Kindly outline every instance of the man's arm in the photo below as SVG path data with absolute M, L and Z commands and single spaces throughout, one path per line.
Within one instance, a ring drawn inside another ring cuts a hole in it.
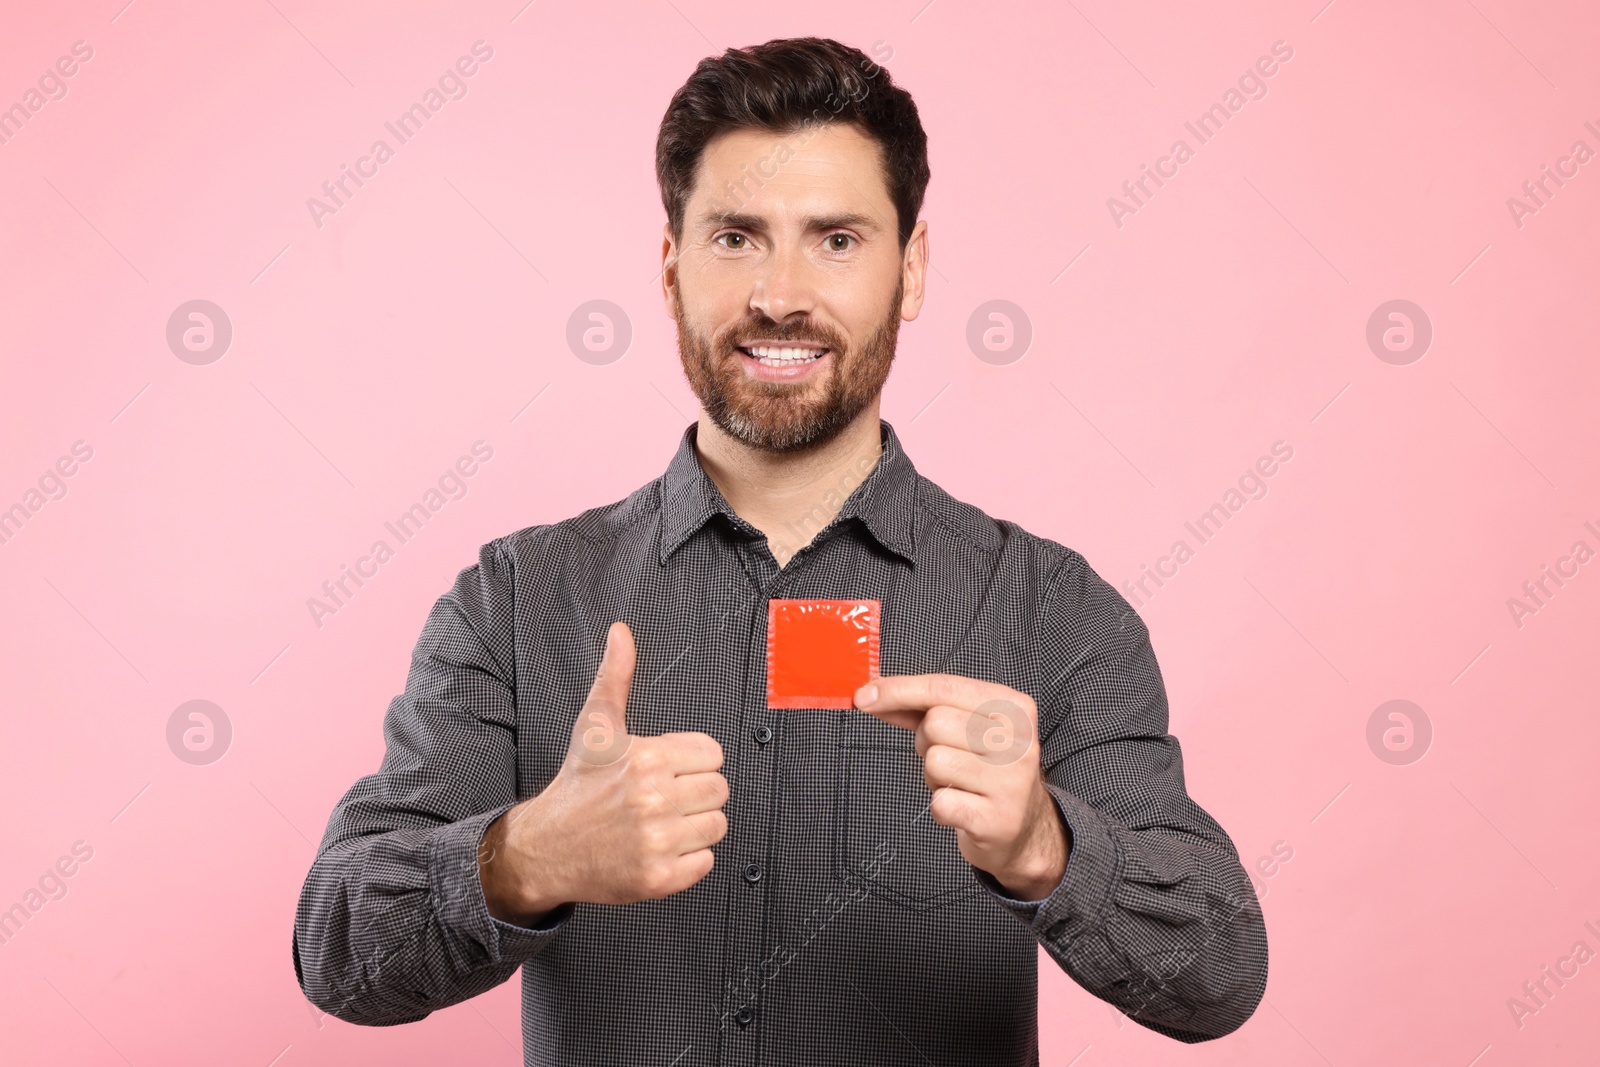
M 979 879 L 1033 931 L 1051 957 L 1081 985 L 1149 1029 L 1188 1043 L 1228 1035 L 1250 1017 L 1265 991 L 1268 956 L 1260 904 L 1228 834 L 1186 793 L 1179 742 L 1169 734 L 1166 692 L 1145 625 L 1121 597 L 1075 552 L 1054 574 L 1045 596 L 1040 653 L 1044 691 L 1039 695 L 1040 765 L 1048 789 L 1069 829 L 1070 850 L 1061 883 L 1042 902 L 1014 902 L 993 879 L 980 872 Z
M 573 909 L 569 903 L 548 914 L 536 930 L 511 925 L 490 917 L 479 880 L 479 846 L 486 827 L 517 801 L 511 562 L 492 542 L 434 605 L 413 654 L 405 692 L 392 700 L 384 722 L 386 751 L 378 772 L 360 779 L 337 804 L 301 894 L 295 918 L 293 948 L 297 976 L 307 997 L 323 1011 L 355 1024 L 390 1025 L 421 1019 L 434 1010 L 470 998 L 506 980 L 520 964 L 546 948 Z
M 1046 581 L 1039 644 L 1039 699 L 1004 685 L 950 674 L 887 676 L 867 682 L 855 694 L 857 708 L 915 732 L 935 822 L 954 828 L 960 852 L 998 902 L 1032 930 L 1046 950 L 1078 983 L 1149 1028 L 1182 1041 L 1196 1042 L 1228 1034 L 1250 1016 L 1264 992 L 1267 960 L 1264 925 L 1253 889 L 1224 830 L 1185 793 L 1178 742 L 1168 734 L 1165 694 L 1145 627 L 1122 599 L 1074 552 Z

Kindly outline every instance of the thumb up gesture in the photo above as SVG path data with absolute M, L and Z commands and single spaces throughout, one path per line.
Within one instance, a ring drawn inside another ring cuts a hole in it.
M 713 869 L 712 846 L 726 835 L 727 821 L 722 809 L 730 790 L 719 769 L 724 758 L 719 743 L 708 734 L 693 731 L 638 737 L 628 732 L 627 705 L 635 664 L 635 648 L 630 629 L 620 620 L 609 627 L 603 657 L 586 701 L 575 722 L 567 755 L 559 772 L 543 792 L 515 806 L 486 830 L 480 850 L 480 877 L 490 914 L 505 921 L 530 926 L 565 901 L 622 904 L 667 896 L 696 884 Z

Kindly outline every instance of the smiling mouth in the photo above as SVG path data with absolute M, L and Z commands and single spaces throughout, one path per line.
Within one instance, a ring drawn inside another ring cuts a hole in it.
M 736 346 L 743 355 L 769 367 L 793 367 L 813 362 L 829 352 L 827 348 L 805 345 L 774 346 L 770 345 L 756 345 L 754 346 Z

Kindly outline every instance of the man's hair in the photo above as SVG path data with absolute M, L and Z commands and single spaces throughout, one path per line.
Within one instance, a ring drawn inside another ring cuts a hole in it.
M 925 135 L 912 96 L 892 83 L 889 73 L 859 50 L 827 38 L 781 39 L 703 59 L 683 86 L 674 94 L 661 123 L 655 154 L 658 183 L 674 238 L 681 241 L 685 212 L 703 150 L 715 137 L 734 130 L 755 129 L 784 134 L 834 123 L 853 124 L 878 144 L 887 187 L 896 210 L 899 242 L 903 250 L 915 226 L 930 176 Z

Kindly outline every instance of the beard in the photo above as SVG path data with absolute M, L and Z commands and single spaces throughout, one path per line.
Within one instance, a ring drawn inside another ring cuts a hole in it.
M 835 329 L 804 319 L 778 324 L 759 311 L 709 337 L 689 326 L 679 286 L 674 291 L 680 360 L 689 383 L 709 417 L 723 431 L 752 448 L 775 453 L 793 452 L 831 440 L 846 428 L 881 392 L 895 354 L 904 284 L 902 277 L 882 321 L 857 349 L 849 349 Z M 754 379 L 746 372 L 738 345 L 758 339 L 827 348 L 832 364 L 825 379 L 790 383 Z

